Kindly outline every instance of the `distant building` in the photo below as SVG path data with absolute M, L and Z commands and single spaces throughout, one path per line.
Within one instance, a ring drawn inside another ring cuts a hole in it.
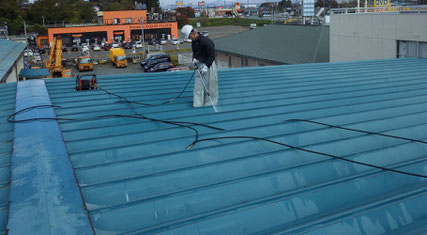
M 7 26 L 0 26 L 0 39 L 8 39 L 8 30 Z
M 14 82 L 18 81 L 19 74 L 21 69 L 24 68 L 24 51 L 26 47 L 26 44 L 3 39 L 0 39 L 0 83 Z
M 331 14 L 330 32 L 331 42 L 330 52 L 331 62 L 383 59 L 410 57 L 427 58 L 427 26 L 426 28 L 427 17 L 427 13 L 418 12 L 416 8 L 414 11 L 402 11 L 370 13 L 348 14 Z
M 48 28 L 48 39 L 49 43 L 53 41 L 54 37 L 58 35 L 62 36 L 63 44 L 70 46 L 76 42 L 86 42 L 88 39 L 92 42 L 105 40 L 109 43 L 116 41 L 141 40 L 142 30 L 141 30 L 143 22 L 145 40 L 156 38 L 166 38 L 168 34 L 173 38 L 178 38 L 178 26 L 175 19 L 165 19 L 160 17 L 156 18 L 153 16 L 147 17 L 147 10 L 128 10 L 124 11 L 101 11 L 97 12 L 98 16 L 98 24 L 82 25 L 71 25 L 68 27 Z
M 318 62 L 329 62 L 329 27 L 323 27 L 323 33 L 321 26 L 287 25 L 270 25 L 261 27 L 214 40 L 216 48 L 216 60 L 219 67 L 227 68 L 259 66 L 287 64 L 298 64 Z M 317 43 L 320 38 L 320 42 L 316 58 L 314 59 Z

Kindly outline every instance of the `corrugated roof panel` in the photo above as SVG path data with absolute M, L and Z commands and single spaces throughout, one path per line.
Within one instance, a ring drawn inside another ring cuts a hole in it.
M 97 233 L 149 233 L 160 232 L 169 234 L 230 233 L 235 234 L 258 233 L 320 233 L 361 231 L 370 233 L 398 231 L 419 231 L 427 221 L 427 211 L 419 208 L 426 204 L 427 180 L 345 162 L 320 155 L 287 148 L 258 140 L 238 139 L 219 140 L 199 143 L 191 150 L 185 148 L 195 139 L 194 132 L 189 129 L 143 119 L 99 117 L 103 115 L 133 115 L 129 105 L 102 91 L 74 91 L 74 79 L 47 80 L 48 91 L 53 104 L 63 107 L 55 110 L 57 118 L 75 118 L 79 121 L 60 120 L 60 127 L 92 222 Z M 216 114 L 211 107 L 192 109 L 192 87 L 188 89 L 181 98 L 162 106 L 135 106 L 138 112 L 149 117 L 167 120 L 196 122 L 226 129 L 222 131 L 196 126 L 200 139 L 224 136 L 257 136 L 320 152 L 337 155 L 348 159 L 420 174 L 427 175 L 427 144 L 332 128 L 312 123 L 285 120 L 298 118 L 423 140 L 427 140 L 427 97 L 426 88 L 427 60 L 415 59 L 395 59 L 388 60 L 231 69 L 219 71 L 220 100 Z M 178 94 L 191 76 L 191 72 L 102 76 L 99 82 L 101 87 L 130 100 L 154 104 L 166 101 Z M 403 213 L 407 217 L 406 221 L 393 223 Z M 390 216 L 387 221 L 380 218 L 385 214 Z
M 293 64 L 312 63 L 319 40 L 319 46 L 315 62 L 329 62 L 329 26 L 324 27 L 320 26 L 296 25 L 267 25 L 258 28 L 234 34 L 214 40 L 216 50 L 222 52 L 266 60 L 278 63 L 289 64 Z
M 12 66 L 22 53 L 26 47 L 26 44 L 3 39 L 0 39 L 0 80 L 5 76 L 7 72 Z
M 7 121 L 7 117 L 15 112 L 16 83 L 9 84 L 1 84 L 0 87 L 0 234 L 6 234 L 6 226 L 8 206 L 9 199 L 10 179 L 10 162 L 12 149 L 13 135 L 13 124 L 8 122 Z

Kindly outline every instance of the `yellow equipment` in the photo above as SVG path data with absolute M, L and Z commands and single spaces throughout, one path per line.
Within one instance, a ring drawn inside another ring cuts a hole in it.
M 62 63 L 62 40 L 61 36 L 57 36 L 54 40 L 50 51 L 49 57 L 46 63 L 46 67 L 49 71 L 51 73 L 51 77 L 70 77 L 72 76 L 71 71 L 71 69 L 64 69 Z

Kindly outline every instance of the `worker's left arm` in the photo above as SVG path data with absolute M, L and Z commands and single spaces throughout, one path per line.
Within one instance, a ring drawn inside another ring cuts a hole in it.
M 207 39 L 209 40 L 205 40 L 205 50 L 207 54 L 207 59 L 206 64 L 209 69 L 215 59 L 215 47 L 214 43 L 211 40 Z

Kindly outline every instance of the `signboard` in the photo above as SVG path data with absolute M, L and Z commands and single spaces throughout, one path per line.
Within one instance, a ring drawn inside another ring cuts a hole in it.
M 200 7 L 204 7 L 204 1 L 200 2 L 198 2 L 198 6 Z
M 374 7 L 390 7 L 390 0 L 374 0 Z
M 235 2 L 234 4 L 234 8 L 237 10 L 240 10 L 240 2 Z
M 183 1 L 176 1 L 176 6 L 183 6 L 183 4 L 184 6 Z
M 303 16 L 314 16 L 314 8 L 315 0 L 304 0 L 303 3 Z

